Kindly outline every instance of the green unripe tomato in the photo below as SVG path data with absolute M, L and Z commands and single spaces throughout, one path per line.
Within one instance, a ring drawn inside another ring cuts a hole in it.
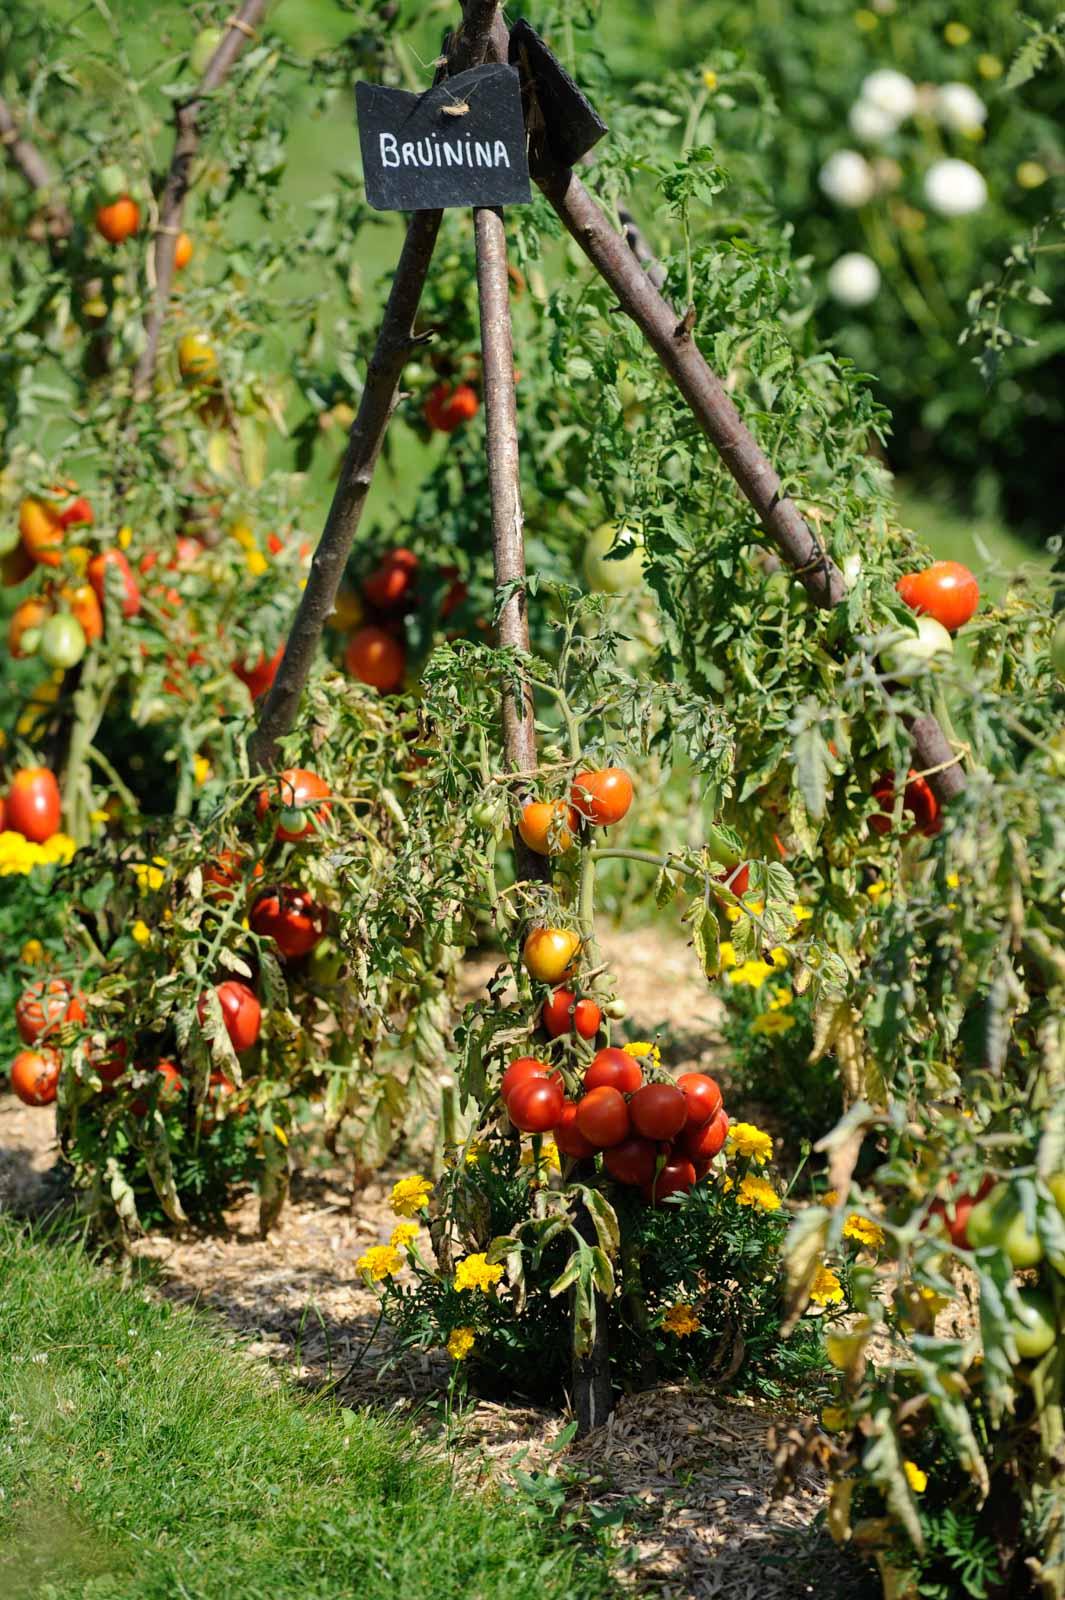
M 985 1198 L 973 1207 L 967 1223 L 967 1237 L 973 1249 L 992 1246 L 1002 1249 L 1015 1268 L 1028 1268 L 1043 1260 L 1044 1250 L 1040 1239 L 1028 1229 L 1017 1196 L 1004 1184 L 997 1184 Z
M 506 802 L 500 798 L 485 798 L 477 802 L 470 811 L 471 820 L 475 826 L 497 836 L 501 834 L 507 823 L 507 811 Z
M 47 620 L 41 628 L 39 648 L 42 657 L 51 667 L 66 670 L 77 665 L 85 655 L 87 643 L 83 628 L 74 616 L 64 613 L 58 613 Z
M 30 657 L 36 654 L 40 648 L 41 638 L 41 632 L 39 628 L 30 628 L 23 632 L 19 641 L 19 651 L 21 656 Z
M 332 987 L 336 985 L 344 968 L 345 961 L 344 952 L 333 938 L 326 936 L 318 941 L 309 954 L 307 961 L 307 973 L 313 985 L 317 987 Z
M 124 169 L 116 163 L 107 163 L 97 174 L 95 185 L 98 201 L 102 204 L 112 203 L 130 193 L 130 186 Z
M 602 1009 L 604 1014 L 613 1021 L 623 1021 L 628 1015 L 628 1006 L 621 998 L 614 998 L 603 1005 Z
M 1021 1307 L 1020 1315 L 1011 1319 L 1011 1326 L 1020 1360 L 1036 1360 L 1046 1354 L 1056 1342 L 1058 1334 L 1054 1304 L 1049 1294 L 1039 1288 L 1025 1288 L 1017 1291 Z
M 1065 613 L 1058 620 L 1051 639 L 1050 650 L 1051 663 L 1058 679 L 1065 683 Z
M 601 593 L 622 594 L 638 588 L 643 583 L 645 557 L 643 549 L 635 543 L 633 534 L 624 528 L 618 528 L 611 524 L 603 524 L 588 538 L 582 560 L 583 575 L 590 589 Z M 607 554 L 616 544 L 622 548 L 631 548 L 631 554 L 618 559 L 607 559 Z
M 953 640 L 947 629 L 932 616 L 922 616 L 917 620 L 918 635 L 906 635 L 881 653 L 882 670 L 891 678 L 901 682 L 911 681 L 925 674 L 933 660 L 953 653 Z
M 206 27 L 198 33 L 189 52 L 189 65 L 192 72 L 197 78 L 202 78 L 224 37 L 224 31 L 216 27 Z

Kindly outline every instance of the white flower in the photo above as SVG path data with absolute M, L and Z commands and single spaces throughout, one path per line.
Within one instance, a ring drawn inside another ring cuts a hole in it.
M 848 119 L 851 130 L 858 138 L 867 143 L 876 143 L 889 137 L 895 132 L 898 125 L 896 118 L 870 101 L 859 99 L 850 108 Z
M 953 217 L 968 215 L 982 208 L 988 197 L 987 185 L 982 175 L 968 162 L 954 158 L 941 160 L 933 164 L 925 175 L 924 190 L 927 201 L 931 208 L 944 216 Z
M 837 259 L 827 273 L 827 285 L 830 295 L 841 304 L 852 307 L 865 306 L 875 299 L 880 289 L 881 277 L 876 263 L 866 254 L 859 252 L 848 252 Z
M 856 151 L 846 149 L 836 151 L 828 158 L 820 169 L 819 182 L 824 193 L 838 204 L 858 208 L 868 202 L 875 190 L 875 181 L 873 171 L 864 157 Z
M 917 103 L 917 90 L 911 79 L 895 69 L 881 68 L 868 75 L 862 82 L 860 93 L 862 99 L 892 117 L 898 122 L 913 114 Z
M 957 132 L 964 132 L 981 127 L 987 118 L 987 109 L 980 97 L 969 85 L 959 82 L 951 82 L 938 88 L 935 93 L 934 114 L 943 125 Z

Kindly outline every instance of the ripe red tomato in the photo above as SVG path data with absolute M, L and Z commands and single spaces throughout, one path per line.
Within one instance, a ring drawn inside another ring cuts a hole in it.
M 250 926 L 256 933 L 273 939 L 283 956 L 293 958 L 304 956 L 314 948 L 325 934 L 328 922 L 328 912 L 320 906 L 304 890 L 290 886 L 284 886 L 279 889 L 267 889 L 256 899 L 250 915 Z
M 89 1057 L 93 1069 L 105 1084 L 113 1084 L 122 1076 L 125 1070 L 128 1057 L 128 1042 L 122 1038 L 110 1041 L 105 1047 L 107 1053 L 99 1057 L 93 1050 Z
M 248 858 L 235 849 L 224 848 L 220 850 L 214 861 L 202 869 L 202 876 L 205 893 L 219 900 L 227 900 L 232 898 L 233 893 L 245 874 Z M 265 870 L 261 862 L 256 862 L 252 870 L 252 876 L 259 879 Z
M 161 1080 L 156 1097 L 156 1104 L 161 1105 L 174 1104 L 184 1092 L 185 1085 L 178 1068 L 172 1060 L 159 1060 L 155 1069 Z M 150 1101 L 139 1095 L 130 1103 L 130 1108 L 134 1115 L 142 1117 L 148 1113 Z
M 995 1179 L 988 1174 L 981 1182 L 975 1193 L 953 1193 L 947 1201 L 936 1199 L 930 1208 L 930 1215 L 938 1216 L 942 1219 L 953 1244 L 960 1249 L 971 1249 L 971 1244 L 968 1235 L 968 1221 L 973 1208 L 988 1195 L 995 1185 Z M 952 1189 L 957 1185 L 957 1175 L 952 1173 L 950 1179 Z
M 25 989 L 15 1005 L 15 1017 L 17 1030 L 24 1043 L 33 1044 L 66 1022 L 84 1022 L 86 1015 L 82 996 L 73 993 L 70 985 L 62 978 L 55 977 L 33 983 Z
M 587 1092 L 603 1086 L 611 1087 L 624 1094 L 630 1094 L 639 1089 L 643 1081 L 642 1071 L 635 1059 L 620 1049 L 609 1047 L 599 1050 L 584 1075 L 583 1086 Z
M 629 1108 L 633 1124 L 637 1132 L 650 1139 L 671 1140 L 686 1124 L 689 1104 L 681 1090 L 671 1085 L 652 1083 L 642 1086 L 633 1096 Z
M 932 616 L 951 632 L 958 630 L 970 620 L 979 605 L 980 593 L 977 581 L 968 567 L 954 561 L 936 561 L 920 572 L 907 574 L 898 580 L 896 587 L 905 604 L 918 613 Z
M 562 1115 L 564 1100 L 563 1092 L 556 1081 L 548 1078 L 530 1077 L 526 1082 L 518 1084 L 510 1093 L 506 1101 L 509 1118 L 522 1131 L 533 1133 L 544 1133 L 554 1128 Z
M 332 807 L 329 802 L 310 812 L 309 803 L 318 800 L 330 801 L 332 793 L 329 785 L 316 774 L 306 769 L 285 769 L 278 778 L 276 789 L 260 789 L 256 803 L 257 816 L 261 821 L 273 806 L 287 812 L 307 811 L 307 822 L 299 828 L 289 827 L 279 821 L 275 835 L 277 841 L 292 842 L 312 835 L 325 824 Z
M 108 568 L 114 569 L 120 576 L 121 588 L 121 614 L 128 619 L 137 615 L 142 607 L 140 590 L 129 563 L 123 551 L 114 547 L 99 553 L 90 560 L 88 567 L 88 578 L 102 607 L 105 607 L 105 596 L 108 586 Z
M 581 1133 L 576 1125 L 577 1104 L 571 1100 L 564 1098 L 562 1111 L 553 1131 L 555 1143 L 560 1152 L 575 1159 L 587 1159 L 594 1155 L 596 1148 Z
M 722 1094 L 716 1082 L 706 1074 L 692 1072 L 683 1074 L 677 1080 L 677 1085 L 685 1097 L 687 1104 L 687 1128 L 703 1127 L 722 1108 Z
M 412 597 L 419 561 L 412 551 L 403 547 L 397 547 L 386 554 L 379 565 L 364 581 L 362 587 L 365 598 L 375 608 L 381 610 L 392 610 L 401 607 Z
M 723 1110 L 719 1110 L 707 1123 L 697 1128 L 685 1129 L 678 1141 L 678 1149 L 694 1161 L 710 1161 L 718 1154 L 725 1144 L 729 1127 L 729 1118 Z
M 685 1157 L 673 1155 L 666 1163 L 653 1181 L 643 1186 L 642 1191 L 645 1200 L 652 1204 L 659 1203 L 673 1194 L 690 1192 L 696 1182 L 696 1172 L 693 1163 Z
M 622 769 L 613 767 L 605 769 L 579 772 L 574 778 L 571 791 L 571 803 L 588 822 L 601 826 L 610 826 L 621 820 L 630 808 L 633 798 L 633 786 L 629 775 Z
M 601 1086 L 584 1095 L 577 1104 L 576 1127 L 583 1136 L 598 1149 L 604 1149 L 618 1144 L 630 1134 L 631 1126 L 628 1106 L 623 1096 L 615 1087 Z
M 54 774 L 45 767 L 19 769 L 13 776 L 7 799 L 7 822 L 9 829 L 19 833 L 32 842 L 43 844 L 53 837 L 59 830 L 61 818 L 61 802 L 59 788 Z
M 476 391 L 468 384 L 462 383 L 453 386 L 445 381 L 433 388 L 425 403 L 424 414 L 430 428 L 450 433 L 475 416 L 480 404 Z
M 285 651 L 284 640 L 271 658 L 267 659 L 264 651 L 260 652 L 258 659 L 252 666 L 248 667 L 239 659 L 233 663 L 232 669 L 236 677 L 246 686 L 252 699 L 256 700 L 271 688 L 275 679 Z
M 534 1078 L 547 1078 L 551 1076 L 551 1069 L 549 1065 L 532 1056 L 525 1056 L 514 1060 L 504 1072 L 500 1087 L 501 1095 L 505 1102 L 517 1087 Z
M 519 834 L 529 849 L 541 855 L 550 856 L 565 852 L 572 846 L 574 833 L 578 826 L 577 814 L 563 801 L 527 803 L 522 809 L 518 825 Z
M 911 769 L 903 797 L 903 811 L 914 816 L 914 827 L 906 837 L 918 832 L 929 838 L 936 835 L 942 826 L 939 803 L 925 778 L 919 776 Z M 887 770 L 878 777 L 872 789 L 873 798 L 877 800 L 880 809 L 869 818 L 869 825 L 877 834 L 886 835 L 892 830 L 896 795 L 896 778 L 893 770 Z
M 556 990 L 544 1004 L 541 1015 L 545 1027 L 552 1039 L 572 1030 L 582 1039 L 593 1039 L 599 1031 L 601 1020 L 601 1010 L 595 1002 L 587 998 L 576 999 L 572 990 L 563 987 Z
M 140 225 L 140 213 L 138 205 L 133 199 L 126 195 L 109 204 L 98 206 L 95 216 L 95 224 L 98 231 L 109 243 L 118 244 L 137 233 Z
M 406 652 L 403 643 L 386 630 L 375 626 L 364 626 L 351 635 L 344 654 L 345 668 L 351 676 L 383 693 L 390 693 L 399 689 L 403 681 L 406 668 Z
M 226 1030 L 235 1051 L 240 1052 L 250 1048 L 259 1040 L 261 1022 L 261 1007 L 257 997 L 247 984 L 238 980 L 227 980 L 217 985 L 215 990 L 221 1006 Z M 207 994 L 202 994 L 198 1003 L 197 1014 L 202 1027 L 207 1014 Z
M 21 1050 L 13 1060 L 10 1073 L 12 1090 L 23 1103 L 32 1106 L 41 1106 L 55 1102 L 61 1066 L 61 1057 L 56 1050 L 46 1047 L 39 1050 Z
M 654 1178 L 657 1160 L 657 1148 L 655 1142 L 639 1137 L 629 1137 L 606 1151 L 604 1155 L 604 1167 L 617 1181 L 630 1186 L 639 1187 L 650 1183 Z
M 730 868 L 724 868 L 714 873 L 714 877 L 725 885 L 737 898 L 741 898 L 748 891 L 750 876 L 749 863 L 742 863 L 736 867 Z
M 95 520 L 93 510 L 89 501 L 83 496 L 78 496 L 64 509 L 59 512 L 59 521 L 64 529 L 76 526 L 92 526 Z

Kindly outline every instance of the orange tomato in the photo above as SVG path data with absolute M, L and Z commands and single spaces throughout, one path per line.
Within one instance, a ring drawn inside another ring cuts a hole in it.
M 49 1048 L 38 1050 L 23 1050 L 16 1055 L 11 1066 L 11 1084 L 13 1092 L 27 1105 L 40 1106 L 55 1102 L 61 1065 L 61 1058 L 58 1052 Z
M 579 935 L 571 930 L 540 927 L 530 931 L 523 945 L 523 959 L 526 969 L 535 980 L 555 985 L 571 975 L 574 959 L 580 949 L 581 941 Z
M 429 425 L 433 429 L 450 433 L 475 416 L 479 408 L 480 401 L 476 392 L 470 385 L 463 383 L 454 386 L 444 381 L 433 388 L 425 403 L 424 414 Z
M 553 802 L 530 802 L 523 807 L 518 826 L 519 833 L 528 848 L 536 853 L 547 856 L 563 853 L 572 847 L 574 833 L 578 826 L 577 814 L 562 800 Z
M 40 596 L 30 596 L 20 602 L 11 616 L 8 629 L 8 643 L 10 652 L 13 658 L 22 659 L 32 652 L 22 649 L 22 642 L 25 635 L 34 630 L 38 630 L 50 614 L 50 605 Z
M 177 270 L 181 270 L 188 265 L 194 253 L 193 241 L 188 234 L 183 231 L 177 235 L 174 256 L 174 265 Z
M 81 626 L 86 639 L 90 643 L 102 637 L 104 630 L 104 620 L 100 601 L 92 585 L 87 583 L 71 587 L 66 587 L 61 592 L 61 596 L 71 613 Z
M 55 567 L 60 564 L 63 540 L 63 527 L 59 511 L 52 503 L 31 497 L 22 502 L 19 515 L 19 529 L 23 547 L 35 562 Z
M 352 635 L 344 654 L 345 666 L 350 675 L 384 693 L 394 692 L 402 685 L 406 664 L 406 653 L 403 643 L 385 630 L 371 625 L 359 629 Z
M 571 801 L 576 810 L 591 823 L 601 826 L 609 826 L 621 820 L 630 808 L 633 798 L 633 784 L 625 770 L 613 767 L 601 770 L 580 772 L 574 778 L 571 793 Z
M 140 212 L 137 203 L 127 195 L 109 204 L 98 206 L 95 216 L 95 222 L 98 232 L 110 243 L 117 244 L 136 234 L 140 224 Z

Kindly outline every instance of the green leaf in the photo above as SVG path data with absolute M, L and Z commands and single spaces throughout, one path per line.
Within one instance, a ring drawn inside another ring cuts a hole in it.
M 555 1298 L 576 1283 L 581 1275 L 582 1261 L 582 1250 L 575 1250 L 556 1280 L 550 1286 L 548 1292 L 551 1298 Z
M 707 978 L 716 978 L 720 969 L 720 931 L 716 911 L 709 906 L 702 896 L 691 899 L 689 905 L 688 918 L 692 932 L 693 945 Z

